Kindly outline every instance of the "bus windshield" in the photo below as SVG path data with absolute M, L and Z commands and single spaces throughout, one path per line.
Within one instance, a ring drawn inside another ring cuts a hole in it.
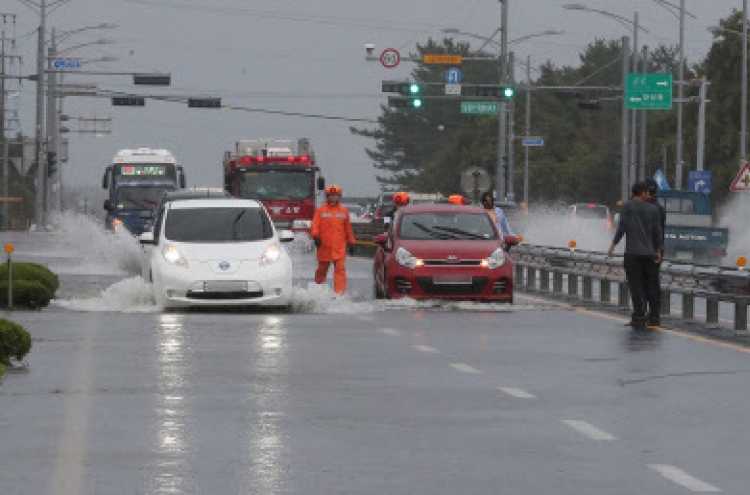
M 256 171 L 245 171 L 240 177 L 239 196 L 244 199 L 267 200 L 305 200 L 313 197 L 313 173 L 309 171 L 286 171 L 272 170 Z
M 132 187 L 122 187 L 117 190 L 117 195 L 115 201 L 116 208 L 119 210 L 147 210 L 154 209 L 165 192 L 175 189 L 171 187 L 137 186 Z

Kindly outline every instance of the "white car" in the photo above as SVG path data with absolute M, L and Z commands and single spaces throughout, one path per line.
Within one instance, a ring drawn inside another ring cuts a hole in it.
M 152 282 L 156 303 L 166 308 L 185 306 L 246 306 L 250 305 L 284 307 L 291 303 L 292 287 L 292 261 L 282 244 L 293 240 L 294 234 L 290 231 L 277 232 L 263 205 L 259 201 L 228 198 L 179 200 L 165 204 L 159 221 L 151 232 L 143 233 L 139 239 L 144 248 L 144 279 Z

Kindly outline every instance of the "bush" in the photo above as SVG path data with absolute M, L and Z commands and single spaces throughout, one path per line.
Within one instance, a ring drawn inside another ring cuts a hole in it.
M 30 350 L 32 345 L 31 336 L 22 326 L 8 320 L 0 319 L 0 366 L 9 365 L 11 358 L 20 361 L 27 355 Z
M 13 281 L 21 280 L 36 281 L 41 282 L 44 287 L 46 287 L 50 294 L 49 298 L 53 300 L 55 293 L 59 287 L 59 279 L 57 275 L 52 272 L 46 267 L 33 263 L 13 262 Z M 7 282 L 8 269 L 7 262 L 0 266 L 0 282 Z
M 24 307 L 34 309 L 44 307 L 48 305 L 52 297 L 48 289 L 40 281 L 26 280 L 16 280 L 14 276 L 13 289 L 13 303 L 14 307 Z M 5 308 L 8 303 L 8 285 L 5 279 L 0 282 L 0 307 Z

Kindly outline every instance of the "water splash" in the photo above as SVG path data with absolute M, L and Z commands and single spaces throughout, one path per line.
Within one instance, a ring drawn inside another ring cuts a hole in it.
M 146 283 L 141 277 L 129 277 L 113 284 L 99 294 L 92 297 L 84 297 L 59 300 L 53 300 L 52 305 L 75 311 L 98 312 L 152 313 L 161 311 L 160 307 L 156 305 L 151 284 Z

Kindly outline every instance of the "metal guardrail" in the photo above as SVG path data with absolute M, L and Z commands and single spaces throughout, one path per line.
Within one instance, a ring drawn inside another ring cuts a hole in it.
M 629 292 L 625 281 L 622 256 L 607 257 L 607 253 L 521 244 L 514 247 L 511 253 L 515 267 L 515 287 L 528 291 L 537 291 L 561 296 L 566 295 L 594 303 L 593 291 L 594 281 L 599 283 L 599 303 L 612 304 L 612 284 L 618 284 L 618 295 L 617 306 L 626 310 L 630 307 Z M 750 272 L 743 269 L 663 261 L 661 271 L 662 301 L 661 309 L 663 317 L 671 314 L 671 297 L 673 293 L 682 295 L 682 320 L 687 323 L 695 322 L 695 298 L 701 298 L 706 300 L 706 328 L 719 329 L 719 303 L 724 302 L 734 304 L 734 315 L 733 328 L 737 336 L 750 336 L 747 323 L 748 305 L 750 301 Z

